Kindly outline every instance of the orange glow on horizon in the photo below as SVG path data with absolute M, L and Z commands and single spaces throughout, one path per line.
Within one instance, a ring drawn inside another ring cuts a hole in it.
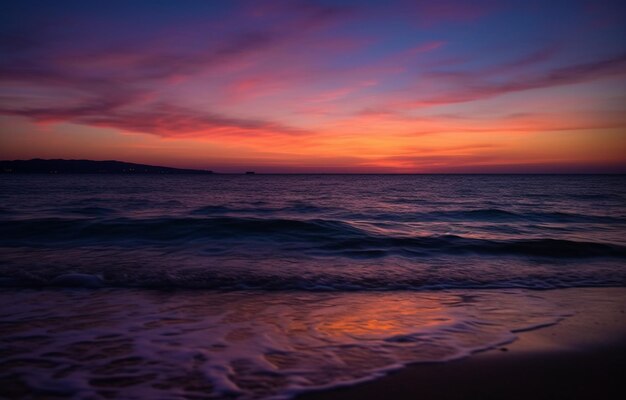
M 206 9 L 180 8 L 185 20 L 148 6 L 144 11 L 152 21 L 118 30 L 105 29 L 119 21 L 104 11 L 101 16 L 72 6 L 51 8 L 46 15 L 73 16 L 71 24 L 56 27 L 54 31 L 4 28 L 7 39 L 0 76 L 0 159 L 58 158 L 105 159 L 232 172 L 249 169 L 269 173 L 312 172 L 422 173 L 475 172 L 626 172 L 626 56 L 619 40 L 622 24 L 609 16 L 622 14 L 608 6 L 599 9 L 606 20 L 602 29 L 588 29 L 597 23 L 593 17 L 559 5 L 540 6 L 562 17 L 560 24 L 520 4 L 500 7 L 450 0 L 440 7 L 394 1 L 385 6 L 348 0 L 345 5 L 310 2 L 289 6 L 287 2 L 270 0 L 261 12 L 254 3 L 209 4 Z M 39 21 L 30 8 L 16 8 L 14 20 Z M 546 40 L 538 44 L 537 34 Z M 514 42 L 501 42 L 511 36 Z

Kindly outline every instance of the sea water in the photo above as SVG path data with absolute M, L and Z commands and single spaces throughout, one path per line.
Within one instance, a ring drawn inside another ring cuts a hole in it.
M 547 289 L 587 287 L 623 287 L 626 282 L 626 176 L 503 175 L 212 175 L 202 176 L 134 175 L 7 175 L 0 177 L 0 317 L 1 326 L 0 379 L 8 395 L 37 397 L 53 395 L 80 398 L 287 398 L 304 391 L 361 382 L 412 362 L 443 362 L 514 340 L 517 331 L 556 323 L 569 312 L 544 294 Z

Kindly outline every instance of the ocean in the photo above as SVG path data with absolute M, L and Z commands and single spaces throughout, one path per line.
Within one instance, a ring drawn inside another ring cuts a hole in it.
M 562 300 L 555 300 L 552 289 L 626 287 L 626 176 L 606 175 L 213 175 L 8 175 L 0 176 L 0 385 L 17 397 L 64 396 L 70 398 L 289 398 L 308 391 L 359 383 L 414 362 L 443 362 L 516 340 L 516 332 L 552 324 L 570 315 Z

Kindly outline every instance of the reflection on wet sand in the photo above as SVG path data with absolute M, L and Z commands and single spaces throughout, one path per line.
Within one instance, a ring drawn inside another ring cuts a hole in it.
M 72 398 L 114 398 L 120 395 L 150 398 L 174 396 L 205 398 L 231 396 L 242 398 L 284 397 L 307 390 L 369 379 L 410 362 L 448 360 L 514 339 L 512 330 L 553 323 L 561 317 L 561 312 L 540 296 L 522 291 L 473 291 L 471 297 L 464 292 L 356 292 L 352 293 L 278 292 L 166 292 L 116 289 L 108 290 L 19 290 L 1 293 L 2 301 L 18 304 L 14 309 L 0 311 L 1 343 L 0 382 L 4 387 L 2 395 L 17 397 L 57 394 Z M 54 318 L 48 304 L 55 304 Z
M 356 294 L 354 303 L 333 308 L 328 311 L 315 312 L 314 317 L 319 323 L 316 328 L 322 334 L 334 337 L 347 336 L 357 339 L 385 339 L 393 336 L 413 333 L 417 330 L 449 324 L 453 317 L 442 305 L 443 299 L 434 299 L 423 296 L 414 296 L 408 299 L 401 296 L 380 295 L 375 299 L 368 298 L 358 299 L 360 295 Z

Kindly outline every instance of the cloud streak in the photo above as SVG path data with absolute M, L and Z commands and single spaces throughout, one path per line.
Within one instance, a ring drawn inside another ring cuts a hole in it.
M 489 80 L 495 70 L 504 70 L 505 66 L 492 68 L 476 73 L 433 72 L 426 74 L 426 78 L 433 81 L 453 82 L 455 87 L 442 94 L 426 97 L 407 103 L 411 106 L 421 106 L 468 102 L 511 93 L 537 89 L 541 89 L 592 81 L 605 78 L 626 76 L 626 53 L 608 58 L 556 68 L 548 71 L 512 77 L 502 82 L 494 82 Z
M 28 117 L 41 122 L 68 122 L 119 129 L 123 131 L 139 133 L 148 133 L 166 137 L 214 136 L 243 135 L 247 136 L 284 135 L 300 135 L 309 134 L 306 130 L 290 127 L 275 122 L 258 119 L 231 117 L 215 113 L 201 112 L 165 103 L 156 103 L 138 110 L 123 110 L 114 102 L 98 102 L 70 108 L 42 108 L 14 110 L 6 109 L 0 109 L 1 114 Z
M 351 0 L 286 0 L 214 2 L 193 2 L 183 5 L 114 2 L 105 6 L 50 2 L 34 5 L 27 0 L 7 6 L 6 21 L 0 28 L 0 114 L 7 123 L 0 127 L 0 136 L 17 126 L 45 136 L 44 124 L 90 135 L 95 131 L 113 132 L 115 137 L 141 137 L 162 157 L 180 158 L 183 150 L 167 150 L 171 147 L 194 142 L 203 149 L 202 157 L 226 160 L 216 149 L 246 149 L 246 156 L 280 168 L 298 163 L 321 168 L 325 159 L 341 170 L 385 170 L 418 168 L 419 163 L 449 163 L 507 165 L 503 160 L 513 154 L 528 165 L 575 159 L 565 139 L 574 135 L 581 144 L 575 149 L 602 148 L 605 140 L 617 149 L 625 125 L 626 100 L 621 89 L 626 82 L 626 56 L 621 40 L 623 28 L 613 23 L 591 30 L 581 28 L 583 4 L 534 3 L 530 6 L 512 2 L 443 0 L 439 1 L 394 0 L 387 3 Z M 551 148 L 550 158 L 535 160 L 534 148 Z M 576 152 L 577 162 L 599 161 L 601 151 L 587 159 Z M 58 149 L 77 148 L 59 140 Z M 611 153 L 611 162 L 619 164 L 620 157 Z M 610 14 L 624 8 L 618 4 Z
M 163 94 L 163 88 L 231 63 L 236 63 L 298 41 L 304 35 L 348 14 L 348 9 L 322 6 L 304 1 L 301 7 L 294 7 L 282 2 L 272 3 L 284 14 L 279 16 L 286 22 L 274 28 L 245 28 L 224 34 L 201 28 L 198 35 L 205 38 L 206 44 L 198 48 L 182 49 L 168 47 L 156 48 L 150 42 L 146 48 L 140 43 L 99 48 L 61 48 L 51 53 L 49 48 L 39 45 L 46 42 L 40 36 L 46 32 L 38 29 L 30 35 L 22 33 L 4 36 L 0 44 L 4 51 L 16 54 L 0 63 L 0 84 L 9 87 L 23 87 L 25 93 L 34 88 L 69 90 L 83 94 L 80 104 L 57 104 L 64 101 L 51 98 L 48 106 L 34 106 L 17 101 L 0 104 L 0 114 L 28 117 L 38 121 L 67 122 L 109 127 L 164 136 L 234 133 L 238 131 L 246 135 L 253 133 L 294 135 L 306 133 L 306 129 L 299 129 L 260 118 L 246 117 L 232 117 L 220 112 L 206 112 L 172 104 Z M 209 40 L 217 35 L 220 40 Z

